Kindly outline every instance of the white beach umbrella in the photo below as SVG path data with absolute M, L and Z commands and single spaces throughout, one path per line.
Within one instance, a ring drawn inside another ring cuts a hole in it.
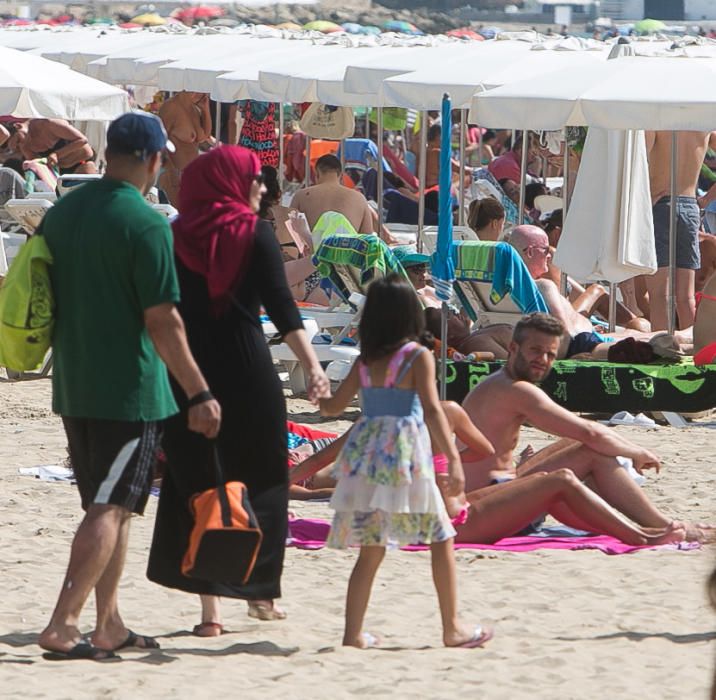
M 474 46 L 473 53 L 430 65 L 426 68 L 386 79 L 383 83 L 383 104 L 422 109 L 436 109 L 440 106 L 443 93 L 450 94 L 453 107 L 469 107 L 473 94 L 481 87 L 491 87 L 529 78 L 569 65 L 575 69 L 583 65 L 589 65 L 606 59 L 606 51 L 576 51 L 536 50 L 523 42 L 487 42 Z
M 472 100 L 470 118 L 481 124 L 506 128 L 555 130 L 570 125 L 588 125 L 611 129 L 709 130 L 716 125 L 716 58 L 670 57 L 642 57 L 636 56 L 584 65 L 575 70 L 568 66 L 544 75 L 509 84 L 475 95 Z
M 244 39 L 237 37 L 237 42 L 234 46 L 223 51 L 195 55 L 160 67 L 157 72 L 157 83 L 161 89 L 176 91 L 185 90 L 212 93 L 215 79 L 222 74 L 241 69 L 243 65 L 250 64 L 255 65 L 261 61 L 269 60 L 281 54 L 294 56 L 306 45 L 302 42 L 277 39 L 260 39 L 256 38 Z
M 347 65 L 344 81 L 344 90 L 349 93 L 365 95 L 364 104 L 381 107 L 381 89 L 383 81 L 394 76 L 415 71 L 469 54 L 475 51 L 475 47 L 466 43 L 453 42 L 431 46 L 413 46 L 396 48 L 395 52 L 379 56 L 356 65 Z
M 48 45 L 29 50 L 29 52 L 64 64 L 79 72 L 87 74 L 89 63 L 100 59 L 124 48 L 156 43 L 160 35 L 142 31 L 124 32 L 89 32 L 85 30 L 54 35 L 53 41 Z
M 69 120 L 110 120 L 129 109 L 127 95 L 124 91 L 76 72 L 59 63 L 11 49 L 0 47 L 0 113 L 21 117 L 63 118 Z
M 170 62 L 180 60 L 184 55 L 209 46 L 206 40 L 220 38 L 216 36 L 202 36 L 194 34 L 171 35 L 151 34 L 151 41 L 136 43 L 108 54 L 100 59 L 89 62 L 87 71 L 90 76 L 116 84 L 151 84 L 152 78 L 156 79 L 156 71 L 160 66 Z
M 229 102 L 239 99 L 260 99 L 268 101 L 294 101 L 287 96 L 288 74 L 299 70 L 302 66 L 331 65 L 346 51 L 356 50 L 333 45 L 314 45 L 306 42 L 284 41 L 284 46 L 280 50 L 268 52 L 249 52 L 236 70 L 224 73 L 216 77 L 213 84 L 212 97 L 220 101 Z M 316 101 L 308 98 L 295 100 L 296 102 Z

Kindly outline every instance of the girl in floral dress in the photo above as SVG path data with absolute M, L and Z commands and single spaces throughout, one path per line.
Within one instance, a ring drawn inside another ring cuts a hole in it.
M 336 461 L 333 471 L 338 483 L 330 504 L 336 512 L 327 544 L 335 548 L 360 545 L 360 553 L 349 581 L 343 644 L 363 648 L 377 645 L 377 639 L 361 629 L 373 582 L 388 545 L 430 544 L 433 574 L 442 620 L 444 645 L 460 647 L 480 647 L 493 635 L 489 629 L 465 627 L 458 619 L 453 538 L 455 534 L 436 483 L 428 426 L 440 451 L 447 456 L 448 472 L 439 476 L 446 493 L 457 496 L 464 488 L 464 473 L 437 396 L 433 355 L 417 342 L 425 334 L 422 310 L 411 284 L 395 275 L 371 283 L 360 324 L 361 356 L 333 397 L 319 400 L 322 415 L 338 416 L 359 392 L 363 415 L 358 419 Z

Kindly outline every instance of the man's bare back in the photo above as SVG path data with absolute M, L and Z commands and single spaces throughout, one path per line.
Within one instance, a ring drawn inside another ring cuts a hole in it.
M 715 132 L 681 131 L 677 133 L 677 179 L 676 196 L 695 197 L 700 170 L 710 140 L 714 139 Z M 646 141 L 649 165 L 650 185 L 652 204 L 671 193 L 671 132 L 667 131 L 646 132 Z
M 322 183 L 300 190 L 295 194 L 290 206 L 305 214 L 309 225 L 313 229 L 321 215 L 327 211 L 337 211 L 345 216 L 358 233 L 365 234 L 374 233 L 373 221 L 367 201 L 362 194 L 337 183 Z

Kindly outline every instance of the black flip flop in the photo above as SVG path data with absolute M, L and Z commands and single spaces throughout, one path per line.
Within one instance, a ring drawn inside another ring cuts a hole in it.
M 147 649 L 159 649 L 160 647 L 159 643 L 153 638 L 149 636 L 139 635 L 131 630 L 128 630 L 127 638 L 119 645 L 113 651 L 130 648 Z
M 112 651 L 104 650 L 94 646 L 88 641 L 83 639 L 72 648 L 66 652 L 58 651 L 48 651 L 43 654 L 43 658 L 47 660 L 54 661 L 89 660 L 98 662 L 113 661 L 121 661 L 121 657 Z

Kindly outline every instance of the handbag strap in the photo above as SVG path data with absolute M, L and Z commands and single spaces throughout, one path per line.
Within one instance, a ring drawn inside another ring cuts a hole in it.
M 222 523 L 224 527 L 229 527 L 232 525 L 231 510 L 226 489 L 223 472 L 216 441 L 212 441 L 212 459 L 214 466 L 216 481 L 216 491 L 218 496 L 221 512 Z

